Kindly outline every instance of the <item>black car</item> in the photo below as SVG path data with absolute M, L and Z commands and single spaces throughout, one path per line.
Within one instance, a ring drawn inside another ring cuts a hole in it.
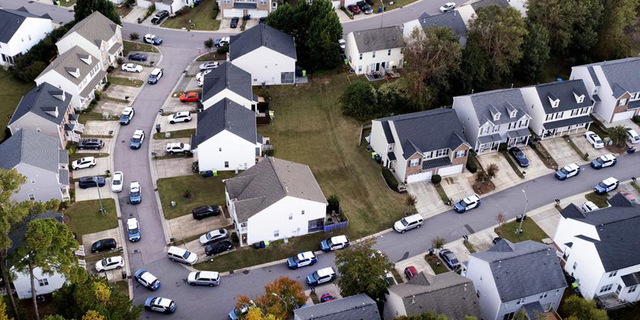
M 105 238 L 107 239 L 102 239 L 95 242 L 91 245 L 91 252 L 94 253 L 104 251 L 108 251 L 116 249 L 117 245 L 116 240 L 112 238 Z
M 167 10 L 163 10 L 156 13 L 156 15 L 151 19 L 151 23 L 157 25 L 161 23 L 163 19 L 169 16 L 169 12 Z
M 266 19 L 268 18 L 264 17 L 260 17 L 259 20 L 259 24 L 264 24 L 266 23 Z
M 231 19 L 230 28 L 235 28 L 233 29 L 237 28 L 239 20 L 239 18 L 238 17 L 234 17 Z
M 207 217 L 213 216 L 217 216 L 220 214 L 220 210 L 218 206 L 213 205 L 215 206 L 207 205 L 209 206 L 204 206 L 198 207 L 192 210 L 193 219 L 200 220 Z
M 223 252 L 231 250 L 233 247 L 232 242 L 224 240 L 226 241 L 223 241 L 207 245 L 205 248 L 205 252 L 207 256 L 209 256 L 222 253 Z
M 79 186 L 82 190 L 83 189 L 94 187 L 96 186 L 96 180 L 99 187 L 103 187 L 105 184 L 105 178 L 100 176 L 96 176 L 98 177 L 83 177 L 79 179 Z
M 147 59 L 147 55 L 142 53 L 133 53 L 128 56 L 129 61 L 130 60 L 135 61 L 146 61 Z
M 77 148 L 80 149 L 91 149 L 98 150 L 104 147 L 105 144 L 103 140 L 99 139 L 92 138 L 90 139 L 82 139 L 82 140 L 78 142 L 78 144 Z
M 520 167 L 528 167 L 530 163 L 528 159 L 522 150 L 517 147 L 514 147 L 509 150 L 509 152 L 515 159 L 518 163 Z
M 450 269 L 454 270 L 458 269 L 461 265 L 459 261 L 453 252 L 447 249 L 442 249 L 439 253 L 439 255 L 445 263 Z

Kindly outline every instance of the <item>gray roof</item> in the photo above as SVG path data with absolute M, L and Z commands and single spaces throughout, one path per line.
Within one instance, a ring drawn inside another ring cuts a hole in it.
M 588 115 L 582 115 L 584 116 L 575 117 L 567 119 L 555 121 L 547 122 L 543 124 L 543 127 L 548 130 L 579 124 L 585 123 L 589 123 L 593 122 L 592 118 Z
M 496 125 L 513 122 L 528 114 L 526 111 L 526 104 L 521 93 L 520 89 L 514 88 L 516 89 L 502 89 L 478 93 L 470 95 L 471 100 L 480 126 L 489 121 Z M 494 121 L 493 118 L 492 111 L 497 111 L 501 113 L 499 120 Z M 509 117 L 509 111 L 514 109 L 518 111 L 513 119 Z
M 252 143 L 256 143 L 257 139 L 256 116 L 254 112 L 226 98 L 225 98 L 200 113 L 199 112 L 198 117 L 194 148 L 201 143 L 225 130 L 230 132 Z
M 416 152 L 425 152 L 447 148 L 454 150 L 462 144 L 466 144 L 462 127 L 454 109 L 444 108 L 388 117 L 374 120 L 375 121 L 381 121 L 384 127 L 389 122 L 393 122 L 395 130 L 403 149 L 405 160 Z
M 304 307 L 294 310 L 294 319 L 298 320 L 379 320 L 381 319 L 376 302 L 365 294 L 360 294 L 310 306 Z
M 118 25 L 97 11 L 94 12 L 76 24 L 62 37 L 60 41 L 73 33 L 77 33 L 91 42 L 100 47 L 102 41 L 108 41 L 113 37 L 117 29 Z
M 91 55 L 89 53 L 78 46 L 74 46 L 73 48 L 61 54 L 45 68 L 45 70 L 37 77 L 40 77 L 52 70 L 54 70 L 73 83 L 79 85 L 86 76 L 99 62 L 99 60 Z M 77 78 L 71 75 L 69 72 L 75 72 L 75 70 L 79 70 L 79 75 Z M 88 64 L 81 59 L 89 59 L 86 57 L 90 57 L 92 63 Z
M 253 100 L 251 74 L 236 66 L 231 63 L 223 63 L 217 68 L 213 70 L 204 76 L 203 87 L 203 94 L 202 101 L 205 101 L 217 94 L 225 89 L 228 89 L 237 94 L 249 100 Z
M 10 253 L 14 252 L 15 248 L 21 247 L 25 245 L 23 242 L 25 231 L 26 233 L 27 224 L 32 221 L 51 218 L 57 220 L 58 222 L 63 223 L 63 215 L 58 212 L 49 210 L 45 212 L 37 215 L 32 215 L 25 217 L 21 223 L 16 228 L 12 229 L 9 235 L 13 245 L 8 251 Z
M 32 113 L 52 122 L 57 125 L 61 125 L 63 122 L 69 107 L 72 95 L 45 82 L 33 89 L 23 96 L 10 120 L 9 125 L 10 125 L 28 113 Z M 56 117 L 54 112 L 57 110 L 58 115 Z
M 309 166 L 271 157 L 261 161 L 252 167 L 233 178 L 225 180 L 226 189 L 230 199 L 234 199 L 236 212 L 240 223 L 246 221 L 252 216 L 287 196 L 323 203 L 327 203 L 325 198 Z
M 565 218 L 572 219 L 594 226 L 598 234 L 599 240 L 582 236 L 582 239 L 593 242 L 597 251 L 604 268 L 607 272 L 621 269 L 633 266 L 640 265 L 640 255 L 637 254 L 637 248 L 640 247 L 640 234 L 636 231 L 640 230 L 640 206 L 632 204 L 626 197 L 619 193 L 609 200 L 611 207 L 609 207 L 586 213 L 582 212 L 579 208 L 572 204 L 569 205 L 561 211 L 561 215 Z
M 506 302 L 553 290 L 566 288 L 567 284 L 555 249 L 547 245 L 529 240 L 517 243 L 512 243 L 504 238 L 487 251 L 472 254 L 473 257 L 489 262 L 490 267 L 501 301 Z
M 15 10 L 5 9 L 0 9 L 0 42 L 4 43 L 8 43 L 22 24 L 27 18 L 35 18 L 52 19 L 47 15 L 40 16 L 30 13 L 25 7 L 21 7 Z
M 38 132 L 22 129 L 1 144 L 0 145 L 0 167 L 6 170 L 11 169 L 22 162 L 39 168 L 53 172 L 58 173 L 60 164 L 59 142 L 54 138 Z
M 587 68 L 595 84 L 599 86 L 599 81 L 595 75 L 593 68 L 595 66 L 600 66 L 613 92 L 613 96 L 617 98 L 627 92 L 633 93 L 640 91 L 640 82 L 637 81 L 637 75 L 640 74 L 640 57 L 632 57 L 623 59 L 595 63 L 581 66 Z
M 229 55 L 230 62 L 250 52 L 263 46 L 297 60 L 295 45 L 293 36 L 290 35 L 264 24 L 258 24 L 258 25 L 247 30 L 235 36 L 232 36 L 230 40 Z
M 496 5 L 502 8 L 506 8 L 509 7 L 509 1 L 507 0 L 481 0 L 471 4 L 473 8 L 473 9 L 477 11 L 478 9 L 494 5 Z
M 421 272 L 407 283 L 392 286 L 388 289 L 390 293 L 395 294 L 401 297 L 408 316 L 420 315 L 426 312 L 431 312 L 438 315 L 444 314 L 453 320 L 463 320 L 467 316 L 481 317 L 481 312 L 473 282 L 469 279 L 452 272 L 443 273 L 435 276 L 427 274 Z
M 396 26 L 382 28 L 365 30 L 359 31 L 354 31 L 353 34 L 357 48 L 360 53 L 404 47 L 405 44 L 401 28 Z
M 454 33 L 457 37 L 464 36 L 467 32 L 467 28 L 463 19 L 456 9 L 449 12 L 435 15 L 431 16 L 425 12 L 418 18 L 419 22 L 424 29 L 432 26 L 436 26 L 450 28 Z
M 563 111 L 567 111 L 575 109 L 579 109 L 593 105 L 593 103 L 584 84 L 583 80 L 579 79 L 577 80 L 561 81 L 542 84 L 535 87 L 544 110 L 546 114 L 554 113 Z M 560 99 L 558 107 L 553 108 L 549 99 Z M 574 95 L 574 94 L 578 96 L 584 95 L 584 99 L 582 103 L 578 103 Z

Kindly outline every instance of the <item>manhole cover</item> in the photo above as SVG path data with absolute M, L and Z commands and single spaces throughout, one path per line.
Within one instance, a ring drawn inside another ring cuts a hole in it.
M 244 270 L 242 273 L 246 275 L 247 273 L 248 275 L 250 271 L 248 270 Z

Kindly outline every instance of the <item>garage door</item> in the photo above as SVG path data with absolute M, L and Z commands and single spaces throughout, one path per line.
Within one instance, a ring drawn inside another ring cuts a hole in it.
M 256 18 L 267 17 L 268 13 L 266 10 L 259 10 L 255 9 L 257 10 L 248 10 L 248 14 L 249 14 L 251 18 Z
M 243 10 L 241 9 L 224 9 L 223 12 L 223 17 L 226 18 L 239 17 L 239 18 L 243 17 Z
M 431 171 L 422 173 L 418 174 L 415 174 L 407 176 L 407 183 L 413 183 L 427 180 L 431 179 L 432 173 Z
M 463 168 L 462 164 L 445 168 L 443 168 L 438 170 L 438 174 L 441 176 L 446 176 L 454 174 L 461 173 L 463 169 Z
M 635 111 L 633 109 L 632 111 L 628 111 L 620 113 L 615 114 L 613 118 L 613 120 L 614 122 L 620 120 L 631 119 L 633 116 Z

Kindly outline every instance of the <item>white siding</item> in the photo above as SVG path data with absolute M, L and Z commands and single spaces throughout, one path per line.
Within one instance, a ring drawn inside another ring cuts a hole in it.
M 405 306 L 403 302 L 402 297 L 390 291 L 386 296 L 386 301 L 384 307 L 383 319 L 388 320 L 394 319 L 398 317 L 407 315 Z
M 0 54 L 12 57 L 21 53 L 23 54 L 27 52 L 27 51 L 41 40 L 45 38 L 47 34 L 53 30 L 52 20 L 40 18 L 26 18 L 23 24 L 16 31 L 8 43 L 4 43 L 0 42 Z M 9 63 L 4 61 L 0 57 L 0 65 L 9 65 Z
M 19 131 L 19 130 L 26 129 L 33 131 L 40 132 L 52 137 L 56 138 L 60 143 L 61 147 L 64 139 L 60 133 L 60 127 L 54 123 L 39 116 L 32 113 L 27 113 L 15 122 L 8 126 L 12 134 L 12 135 Z M 66 111 L 64 110 L 59 110 L 60 114 Z
M 23 163 L 19 163 L 15 168 L 16 170 L 27 178 L 26 183 L 21 186 L 20 190 L 11 197 L 13 200 L 20 201 L 29 200 L 29 195 L 32 194 L 35 196 L 35 200 L 45 202 L 51 199 L 58 199 L 62 201 L 62 195 L 61 186 L 58 179 L 58 174 L 51 171 L 49 171 Z
M 205 111 L 207 109 L 216 103 L 226 98 L 230 99 L 230 100 L 243 106 L 250 110 L 252 110 L 253 101 L 247 99 L 228 89 L 224 89 L 212 97 L 208 99 L 202 103 Z
M 389 53 L 388 49 L 375 51 L 375 57 L 373 56 L 373 52 L 360 52 L 356 44 L 353 32 L 347 34 L 345 46 L 345 53 L 351 67 L 357 75 L 371 73 L 375 71 L 371 66 L 378 63 L 384 63 L 388 65 L 387 69 L 397 68 L 401 68 L 404 56 L 402 52 L 402 48 L 392 48 L 390 54 Z M 362 59 L 360 59 L 360 54 L 362 54 Z
M 88 52 L 90 54 L 96 59 L 101 60 L 102 57 L 100 51 L 100 47 L 93 42 L 86 39 L 76 32 L 74 32 L 56 43 L 58 50 L 58 54 L 61 54 L 71 49 L 75 46 L 77 46 Z
M 388 145 L 382 124 L 380 121 L 372 121 L 372 125 L 370 139 L 370 144 L 374 151 L 382 157 L 383 163 L 387 160 Z
M 497 319 L 498 312 L 500 308 L 501 301 L 489 264 L 485 261 L 469 255 L 469 260 L 466 268 L 466 272 L 462 275 L 473 281 L 477 294 L 479 291 L 479 300 L 482 313 L 482 318 L 486 320 L 492 320 Z
M 50 275 L 44 274 L 40 268 L 35 268 L 34 271 L 36 295 L 49 294 L 61 288 L 66 281 L 63 275 L 56 272 Z M 19 299 L 31 299 L 31 282 L 29 273 L 15 272 L 15 278 L 13 281 L 14 286 Z M 40 285 L 38 279 L 45 280 L 46 278 L 46 285 Z
M 594 66 L 593 68 L 600 83 L 599 87 L 596 86 L 589 73 L 587 67 L 582 66 L 572 67 L 572 72 L 570 78 L 571 80 L 576 79 L 582 79 L 590 95 L 597 93 L 601 101 L 595 103 L 594 112 L 601 116 L 606 122 L 610 123 L 617 101 L 613 96 L 612 90 L 600 66 Z
M 281 72 L 295 72 L 295 68 L 296 60 L 280 53 L 265 47 L 261 47 L 231 61 L 233 64 L 250 73 L 252 77 L 252 85 L 262 85 L 263 82 L 267 85 L 276 85 L 281 84 Z
M 239 137 L 225 130 L 203 142 L 198 145 L 197 150 L 197 156 L 200 171 L 206 171 L 210 170 L 225 171 L 246 170 L 255 164 L 256 152 L 257 145 Z M 228 162 L 229 166 L 225 168 L 225 162 Z
M 478 148 L 477 143 L 478 134 L 479 128 L 479 123 L 476 117 L 472 102 L 470 96 L 460 96 L 458 97 L 454 97 L 453 105 L 452 108 L 456 110 L 456 113 L 460 122 L 464 129 L 465 138 L 469 143 L 474 150 Z
M 530 122 L 529 126 L 534 132 L 540 136 L 542 136 L 543 132 L 543 125 L 545 121 L 546 114 L 540 100 L 536 87 L 532 86 L 530 87 L 520 88 L 524 100 L 526 104 L 527 110 L 529 114 L 532 118 Z

